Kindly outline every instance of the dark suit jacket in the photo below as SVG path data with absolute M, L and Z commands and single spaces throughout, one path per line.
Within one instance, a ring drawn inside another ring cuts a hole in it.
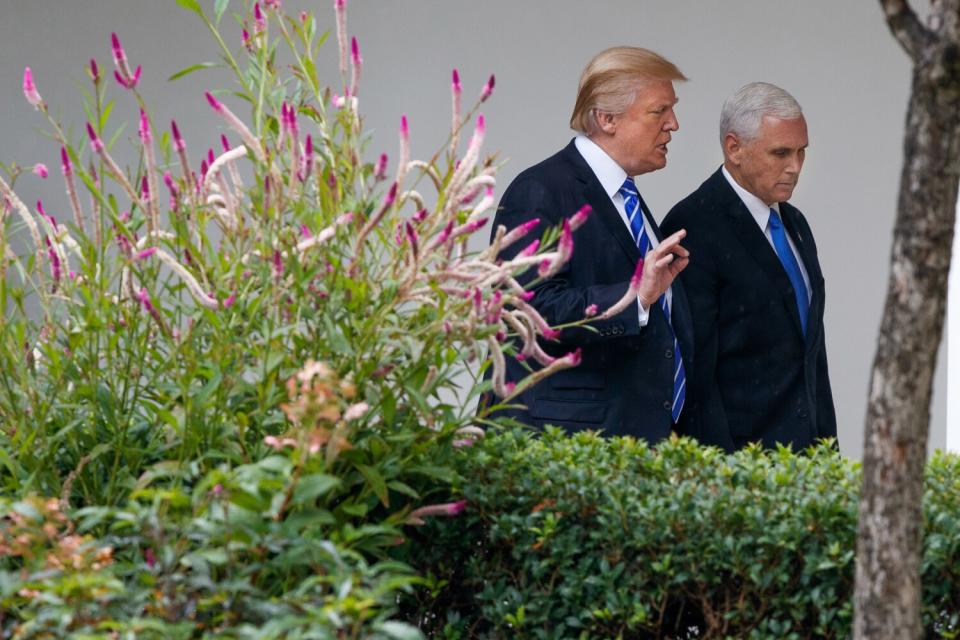
M 505 413 L 525 423 L 540 426 L 554 424 L 573 432 L 585 429 L 602 429 L 606 435 L 630 435 L 656 441 L 672 433 L 671 405 L 675 356 L 671 331 L 660 305 L 652 305 L 647 325 L 640 328 L 637 307 L 634 303 L 612 319 L 592 323 L 596 331 L 578 328 L 564 330 L 558 342 L 541 341 L 545 351 L 558 357 L 580 346 L 583 357 L 580 366 L 559 372 L 524 392 L 518 400 L 525 407 Z M 591 169 L 571 142 L 564 150 L 521 173 L 505 191 L 494 223 L 511 229 L 536 217 L 542 221 L 528 237 L 533 240 L 587 203 L 593 206 L 592 216 L 575 233 L 572 259 L 552 278 L 532 288 L 536 295 L 531 302 L 552 326 L 581 320 L 588 306 L 595 303 L 601 312 L 624 296 L 640 255 L 631 234 Z M 674 282 L 672 316 L 687 373 L 693 369 L 692 333 L 687 302 L 679 282 Z M 507 356 L 507 381 L 517 381 L 529 373 L 527 367 L 536 367 L 536 362 L 519 362 Z M 515 254 L 527 243 L 522 241 L 504 252 L 506 258 Z M 524 286 L 536 275 L 534 268 L 520 279 Z M 660 235 L 644 203 L 640 203 L 659 239 Z
M 781 218 L 806 267 L 812 292 L 806 337 L 802 333 L 794 291 L 776 253 L 742 201 L 719 170 L 671 210 L 663 222 L 664 234 L 686 228 L 684 244 L 691 252 L 689 265 L 680 276 L 689 299 L 694 328 L 697 369 L 689 381 L 691 403 L 678 425 L 680 431 L 730 451 L 758 441 L 768 448 L 782 442 L 801 450 L 820 438 L 836 437 L 836 419 L 827 368 L 823 320 L 825 289 L 813 236 L 803 214 L 787 203 L 780 203 Z

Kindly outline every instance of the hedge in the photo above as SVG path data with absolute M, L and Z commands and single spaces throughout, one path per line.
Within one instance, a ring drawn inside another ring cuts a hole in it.
M 461 519 L 432 522 L 410 548 L 414 564 L 431 576 L 433 591 L 409 606 L 420 611 L 419 625 L 435 637 L 502 638 L 845 638 L 850 636 L 860 465 L 841 456 L 830 442 L 798 455 L 785 448 L 771 452 L 752 447 L 732 455 L 679 438 L 652 447 L 632 439 L 603 439 L 589 432 L 571 437 L 551 428 L 540 437 L 519 430 L 491 436 L 460 456 L 461 490 L 469 505 Z M 923 613 L 928 637 L 957 638 L 960 613 L 960 459 L 938 453 L 927 467 Z

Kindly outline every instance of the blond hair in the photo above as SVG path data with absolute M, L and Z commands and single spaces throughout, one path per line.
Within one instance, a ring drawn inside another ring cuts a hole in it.
M 620 114 L 626 111 L 636 98 L 638 91 L 646 81 L 683 81 L 687 79 L 675 65 L 653 51 L 638 47 L 618 46 L 603 51 L 595 56 L 586 66 L 580 77 L 577 97 L 570 123 L 571 128 L 586 135 L 592 135 L 597 127 L 596 112 Z

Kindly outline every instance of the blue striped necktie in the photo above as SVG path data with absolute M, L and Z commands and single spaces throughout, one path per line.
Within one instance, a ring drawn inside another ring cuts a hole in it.
M 651 247 L 651 243 L 644 226 L 643 215 L 639 202 L 639 194 L 632 179 L 628 177 L 619 191 L 624 199 L 626 213 L 632 235 L 642 257 L 644 257 Z M 685 372 L 678 341 L 672 327 L 671 310 L 666 294 L 660 296 L 659 301 L 673 337 L 674 346 L 673 353 L 675 358 L 673 396 L 671 407 L 671 415 L 675 424 L 678 420 L 683 407 L 686 393 L 685 382 Z
M 798 261 L 789 245 L 781 218 L 776 210 L 771 207 L 770 211 L 769 224 L 774 245 L 777 254 L 793 286 L 799 313 L 802 331 L 806 335 L 809 302 L 807 290 Z

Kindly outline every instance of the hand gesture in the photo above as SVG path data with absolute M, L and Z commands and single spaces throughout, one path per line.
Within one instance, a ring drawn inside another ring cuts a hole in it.
M 656 248 L 649 250 L 645 257 L 640 285 L 637 295 L 642 305 L 647 308 L 659 299 L 671 285 L 676 277 L 689 263 L 689 251 L 679 244 L 686 234 L 686 230 L 682 229 L 664 239 Z

